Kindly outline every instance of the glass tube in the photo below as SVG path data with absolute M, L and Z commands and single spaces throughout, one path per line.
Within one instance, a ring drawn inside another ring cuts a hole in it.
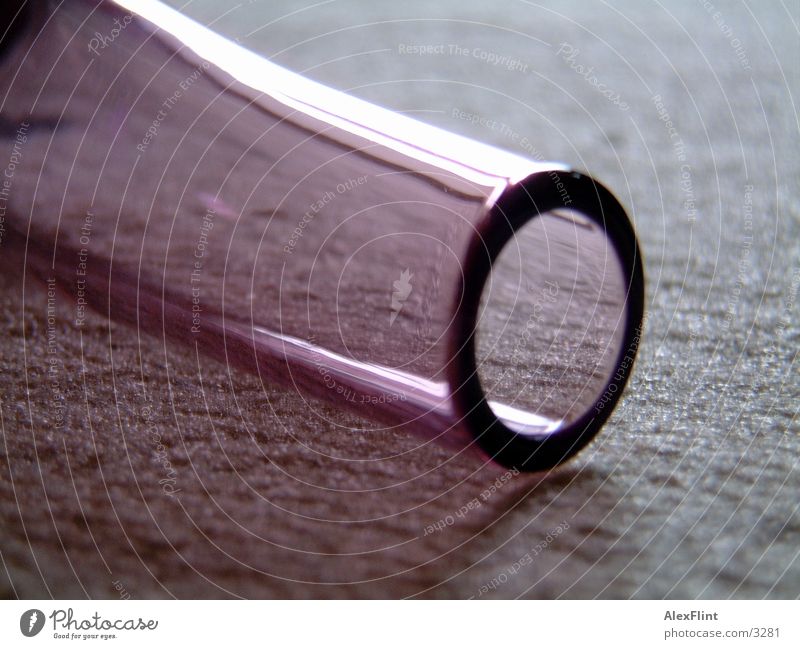
M 257 373 L 265 384 L 279 382 L 312 400 L 320 398 L 385 426 L 394 426 L 526 471 L 554 467 L 586 444 L 609 416 L 629 376 L 638 343 L 643 304 L 643 269 L 633 229 L 620 203 L 599 183 L 562 165 L 535 162 L 423 124 L 330 89 L 274 65 L 157 2 L 83 4 L 65 2 L 50 16 L 27 15 L 26 31 L 3 56 L 4 86 L 3 126 L 28 124 L 25 156 L 8 200 L 4 249 L 25 263 L 24 271 L 45 280 L 54 274 L 74 300 L 76 327 L 88 309 L 197 348 L 205 354 Z

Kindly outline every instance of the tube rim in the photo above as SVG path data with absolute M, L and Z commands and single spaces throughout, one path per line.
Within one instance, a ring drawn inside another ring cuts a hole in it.
M 525 471 L 541 471 L 555 467 L 577 453 L 598 433 L 618 403 L 632 371 L 640 340 L 644 309 L 644 274 L 641 254 L 633 227 L 623 207 L 610 191 L 587 175 L 572 171 L 536 172 L 506 189 L 491 207 L 477 227 L 468 247 L 456 300 L 454 335 L 450 352 L 450 380 L 455 408 L 480 448 L 491 458 L 507 467 Z M 553 210 L 565 207 L 580 213 L 603 229 L 618 257 L 627 289 L 624 336 L 614 366 L 600 395 L 608 397 L 600 407 L 597 402 L 575 420 L 540 440 L 517 433 L 500 421 L 491 408 L 479 380 L 476 361 L 475 338 L 480 299 L 494 262 L 503 248 L 518 230 L 535 218 Z M 564 187 L 570 200 L 569 205 L 564 202 Z

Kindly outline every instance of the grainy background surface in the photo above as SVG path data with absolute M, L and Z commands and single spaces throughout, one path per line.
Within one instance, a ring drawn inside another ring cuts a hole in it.
M 394 109 L 527 155 L 570 162 L 613 187 L 636 221 L 648 273 L 647 324 L 636 372 L 623 401 L 602 433 L 576 460 L 546 475 L 516 476 L 463 518 L 455 513 L 490 486 L 497 475 L 399 433 L 362 434 L 308 420 L 302 398 L 216 363 L 91 315 L 80 332 L 60 313 L 58 336 L 65 380 L 67 432 L 55 431 L 47 404 L 46 293 L 5 272 L 1 281 L 0 420 L 0 535 L 2 595 L 13 597 L 116 597 L 115 581 L 134 597 L 747 597 L 797 597 L 800 593 L 798 486 L 798 283 L 800 279 L 798 76 L 800 11 L 797 3 L 635 3 L 332 2 L 258 2 L 236 9 L 213 2 L 190 2 L 185 11 L 294 70 Z M 178 477 L 179 497 L 167 497 L 158 482 L 165 474 L 145 433 L 154 424 L 161 430 Z M 155 402 L 146 417 L 140 407 L 142 375 Z M 408 55 L 410 45 L 443 45 L 440 54 Z M 513 70 L 482 59 L 482 52 L 511 57 Z M 201 362 L 204 391 L 181 377 L 195 374 Z M 4 124 L 4 159 L 11 154 L 13 135 Z M 426 535 L 425 529 L 449 518 L 454 522 Z M 664 123 L 664 110 L 675 125 L 672 138 Z M 591 76 L 616 98 L 606 100 Z

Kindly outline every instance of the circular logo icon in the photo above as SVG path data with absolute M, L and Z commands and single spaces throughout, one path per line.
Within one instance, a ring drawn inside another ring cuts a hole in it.
M 23 635 L 27 637 L 32 637 L 38 634 L 43 628 L 45 621 L 45 617 L 43 612 L 37 609 L 30 609 L 22 614 L 20 621 L 20 629 Z

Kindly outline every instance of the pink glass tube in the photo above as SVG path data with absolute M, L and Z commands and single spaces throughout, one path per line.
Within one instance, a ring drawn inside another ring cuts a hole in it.
M 643 308 L 643 271 L 634 231 L 621 205 L 601 184 L 562 165 L 536 162 L 454 135 L 334 91 L 266 61 L 157 2 L 138 2 L 130 13 L 121 3 L 69 2 L 50 13 L 35 7 L 18 18 L 15 37 L 2 56 L 2 127 L 8 139 L 25 124 L 26 150 L 7 202 L 2 254 L 8 266 L 45 281 L 52 276 L 74 301 L 76 327 L 88 307 L 146 333 L 188 344 L 219 360 L 258 373 L 261 379 L 356 412 L 382 426 L 392 426 L 529 471 L 552 467 L 582 448 L 605 422 L 624 389 L 637 348 Z M 113 42 L 96 36 L 118 23 Z

